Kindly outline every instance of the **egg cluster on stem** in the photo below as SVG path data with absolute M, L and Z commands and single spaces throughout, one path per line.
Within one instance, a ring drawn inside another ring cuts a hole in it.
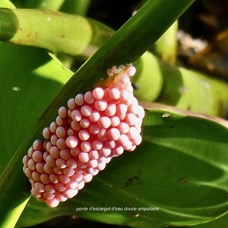
M 83 94 L 79 94 L 68 100 L 67 107 L 60 107 L 55 121 L 43 130 L 43 139 L 34 141 L 33 145 L 29 148 L 28 153 L 23 159 L 23 170 L 30 182 L 32 187 L 31 193 L 37 199 L 44 202 L 51 207 L 56 207 L 59 203 L 75 196 L 79 190 L 83 188 L 86 183 L 91 181 L 93 177 L 106 167 L 106 164 L 110 162 L 112 158 L 120 155 L 125 151 L 132 151 L 141 143 L 142 139 L 141 134 L 140 136 L 142 120 L 144 116 L 144 111 L 133 94 L 133 90 L 130 79 L 135 73 L 135 68 L 130 64 L 126 66 L 113 67 L 107 71 L 108 77 L 102 82 L 100 86 Z

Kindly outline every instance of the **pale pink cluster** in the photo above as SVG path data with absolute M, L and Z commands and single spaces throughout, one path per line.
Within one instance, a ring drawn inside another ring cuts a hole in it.
M 57 119 L 43 130 L 43 134 L 44 140 L 36 140 L 23 159 L 23 170 L 32 185 L 32 195 L 39 200 L 44 201 L 51 207 L 56 207 L 59 203 L 75 196 L 79 190 L 83 188 L 85 183 L 90 182 L 94 176 L 104 169 L 107 163 L 114 157 L 121 155 L 125 150 L 132 151 L 141 143 L 142 139 L 140 134 L 142 121 L 144 115 L 144 111 L 133 95 L 133 89 L 129 77 L 135 74 L 135 68 L 131 65 L 118 68 L 114 67 L 108 70 L 108 79 L 102 85 L 106 87 L 97 87 L 92 91 L 87 92 L 84 94 L 79 94 L 74 98 L 69 99 L 67 107 L 59 107 Z

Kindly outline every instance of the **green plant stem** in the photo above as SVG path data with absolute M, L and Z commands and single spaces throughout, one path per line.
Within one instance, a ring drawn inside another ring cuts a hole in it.
M 15 8 L 15 7 L 11 1 L 7 0 L 1 0 L 0 3 L 0 7 L 14 8 Z
M 142 101 L 146 101 L 150 102 L 155 101 L 161 103 L 171 105 L 186 110 L 190 110 L 194 112 L 202 113 L 225 118 L 227 114 L 228 106 L 228 96 L 227 92 L 228 88 L 228 83 L 225 81 L 214 77 L 210 77 L 200 72 L 195 71 L 191 69 L 187 69 L 182 67 L 176 67 L 161 60 L 149 52 L 147 52 L 136 62 L 137 72 L 136 77 L 133 77 L 133 81 L 137 89 L 134 93 L 137 98 Z
M 2 26 L 0 32 L 0 40 L 7 41 L 14 44 L 39 47 L 55 52 L 66 54 L 73 56 L 82 56 L 88 58 L 113 34 L 113 30 L 102 24 L 91 19 L 87 19 L 82 17 L 46 10 L 18 9 L 8 9 L 2 8 L 0 11 L 0 18 Z M 61 26 L 63 22 L 65 26 Z
M 59 10 L 59 9 L 62 5 L 64 2 L 64 0 L 35 0 L 37 1 L 26 0 L 24 6 L 24 8 L 35 8 L 44 9 L 55 10 Z
M 154 51 L 157 55 L 161 57 L 162 61 L 163 59 L 164 61 L 174 65 L 176 63 L 177 53 L 177 40 L 176 38 L 178 26 L 178 22 L 176 20 L 170 27 L 158 40 L 154 45 Z
M 91 0 L 76 0 L 78 1 L 72 0 L 65 0 L 63 5 L 60 10 L 63 12 L 79 15 L 83 16 L 86 15 L 87 12 L 90 4 Z

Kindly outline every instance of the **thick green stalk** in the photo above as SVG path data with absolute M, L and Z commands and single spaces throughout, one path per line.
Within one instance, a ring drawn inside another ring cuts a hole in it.
M 22 7 L 27 8 L 35 8 L 44 9 L 55 10 L 59 10 L 59 9 L 62 5 L 64 2 L 64 0 L 37 0 L 33 1 L 29 0 L 25 0 L 24 6 Z
M 168 30 L 161 36 L 155 44 L 154 46 L 154 50 L 157 55 L 161 57 L 162 60 L 171 64 L 175 64 L 176 63 L 177 53 L 177 40 L 176 38 L 178 26 L 178 22 L 176 20 L 176 22 L 172 24 Z
M 16 7 L 10 2 L 12 1 L 6 0 L 1 0 L 0 3 L 0 7 L 14 8 Z
M 201 72 L 194 71 L 193 69 L 185 69 L 187 68 L 173 66 L 157 58 L 149 52 L 147 52 L 136 62 L 137 72 L 136 77 L 133 77 L 133 81 L 137 90 L 133 91 L 138 100 L 151 102 L 154 101 L 165 104 L 171 105 L 179 108 L 209 115 L 218 116 L 225 118 L 227 114 L 228 106 L 228 96 L 227 92 L 228 88 L 228 84 L 226 81 L 213 77 L 209 77 Z
M 88 58 L 113 34 L 113 30 L 102 24 L 91 19 L 86 19 L 82 17 L 46 10 L 18 9 L 8 9 L 2 8 L 0 11 L 0 20 L 2 25 L 0 32 L 0 40 L 7 41 L 15 44 L 39 47 L 55 52 L 76 56 L 80 55 Z M 65 26 L 62 26 L 63 22 Z
M 65 0 L 63 5 L 62 6 L 60 10 L 63 12 L 79 15 L 83 16 L 86 15 L 87 12 L 90 4 L 91 0 L 76 0 L 78 1 L 72 0 Z

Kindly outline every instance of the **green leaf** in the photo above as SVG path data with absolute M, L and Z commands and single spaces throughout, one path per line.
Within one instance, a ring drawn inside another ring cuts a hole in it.
M 19 223 L 20 226 L 27 226 L 36 224 L 56 216 L 68 214 L 83 218 L 112 224 L 125 225 L 135 227 L 144 227 L 185 226 L 208 222 L 225 213 L 228 208 L 227 198 L 228 182 L 228 174 L 227 165 L 228 161 L 227 146 L 228 131 L 226 127 L 208 119 L 187 115 L 176 109 L 168 107 L 155 108 L 147 110 L 143 125 L 143 134 L 144 142 L 132 153 L 125 152 L 123 156 L 113 159 L 106 169 L 97 176 L 74 198 L 54 209 L 50 209 L 42 203 L 32 199 L 23 213 Z M 98 211 L 100 207 L 108 211 Z M 228 127 L 228 122 L 221 121 Z M 42 218 L 41 214 L 46 214 Z
M 194 226 L 192 227 L 195 228 L 223 228 L 227 226 L 228 222 L 228 213 L 227 213 L 223 216 L 222 216 L 215 220 L 209 223 L 202 224 Z
M 69 70 L 65 69 L 59 61 L 50 57 L 47 53 L 42 50 L 10 45 L 11 44 L 0 43 L 0 64 L 1 62 L 0 75 L 1 94 L 0 101 L 1 107 L 3 111 L 0 114 L 0 136 L 1 140 L 0 149 L 1 153 L 0 168 L 0 182 L 1 190 L 0 199 L 1 223 L 4 223 L 3 227 L 13 227 L 27 202 L 29 195 L 29 187 L 26 179 L 22 171 L 22 165 L 21 160 L 27 149 L 22 153 L 15 153 L 21 143 L 43 111 L 65 82 L 69 79 L 72 74 Z M 8 217 L 10 219 L 3 220 Z
M 0 122 L 1 126 L 0 137 L 3 139 L 0 146 L 2 152 L 4 150 L 4 157 L 1 158 L 0 168 L 1 172 L 7 162 L 31 128 L 31 127 L 39 117 L 43 111 L 63 85 L 70 77 L 72 74 L 70 71 L 63 67 L 59 61 L 50 57 L 47 53 L 39 49 L 20 47 L 1 43 L 0 48 L 1 52 L 0 59 L 2 66 L 0 69 L 0 79 L 1 89 L 2 93 L 0 99 L 1 108 L 5 111 L 0 113 Z M 9 67 L 11 63 L 14 58 L 13 67 Z

